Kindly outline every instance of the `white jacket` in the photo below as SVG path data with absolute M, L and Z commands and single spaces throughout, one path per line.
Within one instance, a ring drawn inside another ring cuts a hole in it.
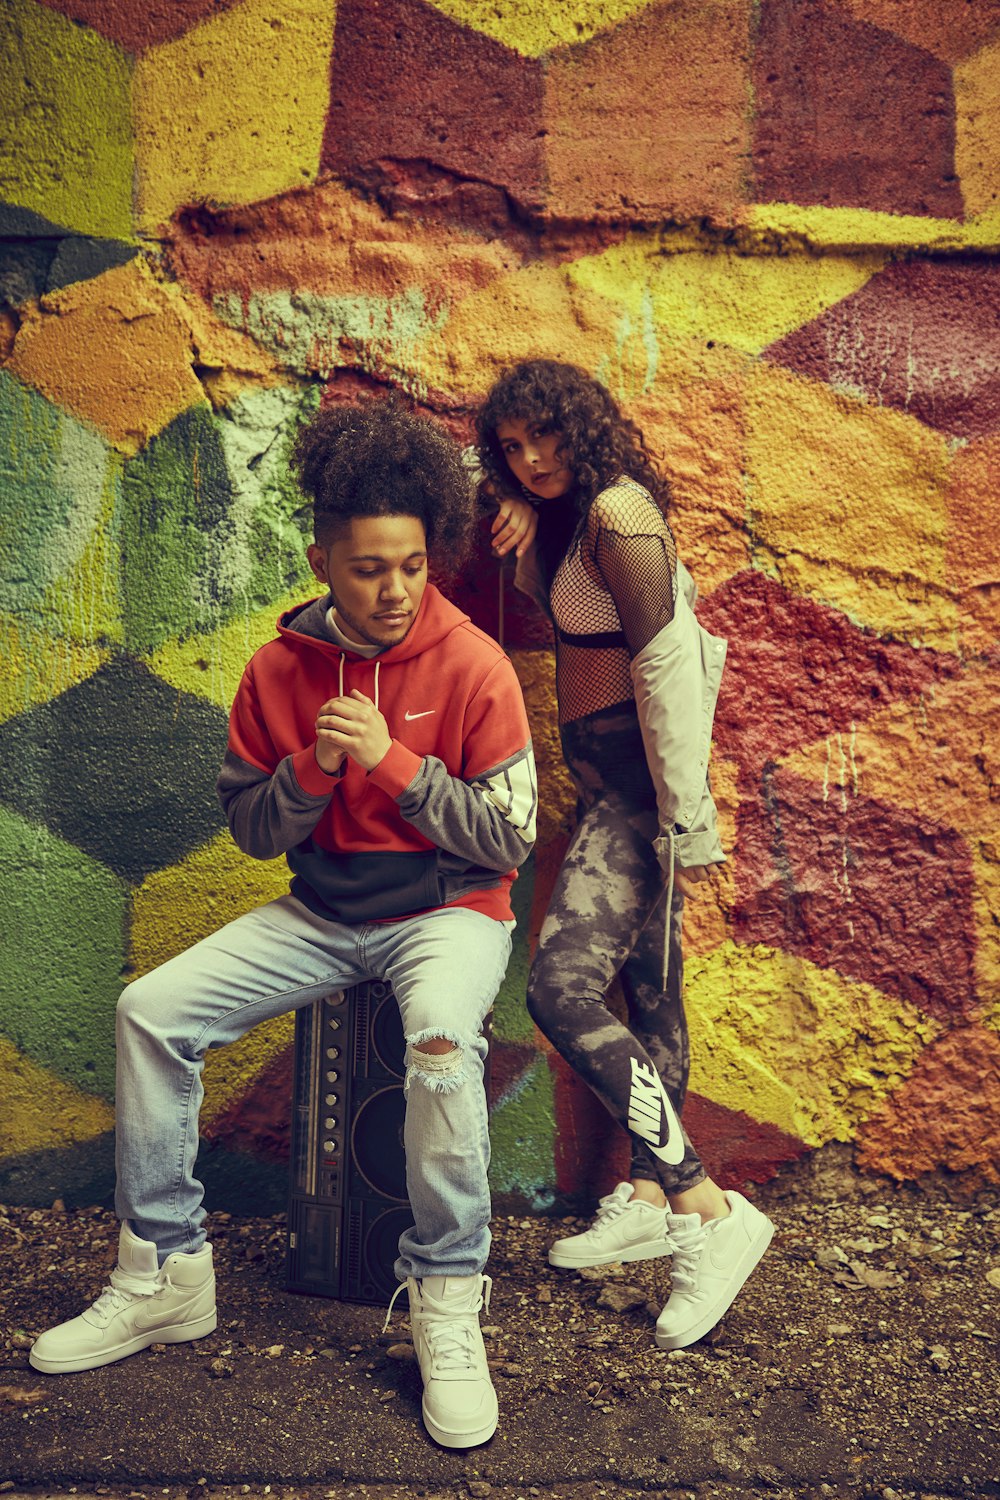
M 716 807 L 708 786 L 708 767 L 715 709 L 727 650 L 726 642 L 703 629 L 692 611 L 698 593 L 691 574 L 678 559 L 676 597 L 673 617 L 630 663 L 637 710 L 649 769 L 657 794 L 659 834 L 654 843 L 661 865 L 671 878 L 674 864 L 682 868 L 724 862 L 725 856 L 718 836 Z M 514 581 L 519 590 L 529 595 L 551 617 L 551 610 L 533 545 L 517 563 Z

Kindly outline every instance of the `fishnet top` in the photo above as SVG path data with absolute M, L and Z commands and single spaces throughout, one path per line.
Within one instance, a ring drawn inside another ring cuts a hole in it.
M 676 545 L 666 520 L 647 489 L 623 475 L 597 495 L 555 573 L 549 597 L 557 632 L 557 690 L 561 724 L 635 698 L 628 664 L 673 616 L 676 567 Z

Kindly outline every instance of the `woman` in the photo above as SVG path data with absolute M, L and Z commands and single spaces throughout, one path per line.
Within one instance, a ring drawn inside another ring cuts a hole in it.
M 681 990 L 681 919 L 684 896 L 693 896 L 723 855 L 707 778 L 711 725 L 726 646 L 703 631 L 692 614 L 695 586 L 679 561 L 665 513 L 668 496 L 637 427 L 622 414 L 606 388 L 573 365 L 536 359 L 508 369 L 491 389 L 476 419 L 483 492 L 500 506 L 493 528 L 495 551 L 519 555 L 517 581 L 553 619 L 557 645 L 557 688 L 562 746 L 583 812 L 556 883 L 529 979 L 528 1008 L 540 1029 L 628 1132 L 632 1143 L 630 1178 L 602 1200 L 589 1230 L 557 1241 L 548 1252 L 552 1265 L 575 1268 L 673 1255 L 672 1294 L 656 1325 L 659 1347 L 683 1348 L 708 1332 L 729 1307 L 771 1240 L 773 1225 L 738 1192 L 724 1192 L 708 1177 L 680 1123 L 689 1059 Z M 609 1011 L 604 997 L 619 974 L 629 1017 L 624 1026 Z

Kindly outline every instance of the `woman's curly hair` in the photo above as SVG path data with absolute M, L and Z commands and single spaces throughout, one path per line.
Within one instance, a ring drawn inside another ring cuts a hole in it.
M 522 491 L 509 468 L 495 430 L 505 420 L 533 421 L 562 435 L 565 447 L 565 461 L 575 475 L 574 499 L 577 512 L 585 515 L 595 497 L 617 477 L 626 475 L 646 487 L 665 515 L 670 501 L 667 481 L 658 474 L 638 426 L 624 415 L 605 386 L 575 365 L 542 358 L 522 362 L 503 371 L 475 415 L 479 459 L 484 477 L 482 489 L 494 495 Z
M 411 515 L 424 523 L 428 552 L 438 570 L 456 571 L 469 552 L 477 517 L 470 473 L 455 442 L 434 421 L 409 411 L 396 396 L 387 396 L 352 406 L 329 406 L 321 409 L 298 433 L 289 459 L 303 491 L 312 501 L 315 540 L 327 547 L 358 517 Z

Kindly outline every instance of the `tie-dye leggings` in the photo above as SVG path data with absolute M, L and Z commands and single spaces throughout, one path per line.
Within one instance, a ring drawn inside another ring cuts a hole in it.
M 633 1177 L 656 1180 L 671 1194 L 695 1186 L 706 1174 L 679 1121 L 689 1071 L 689 1045 L 682 998 L 681 934 L 683 897 L 675 891 L 670 917 L 668 983 L 663 985 L 666 902 L 665 881 L 651 843 L 657 832 L 656 801 L 633 704 L 618 706 L 562 726 L 563 753 L 578 792 L 580 820 L 556 882 L 529 979 L 528 1008 L 537 1026 L 631 1136 Z M 605 995 L 619 974 L 629 1022 L 623 1025 L 607 1007 Z

